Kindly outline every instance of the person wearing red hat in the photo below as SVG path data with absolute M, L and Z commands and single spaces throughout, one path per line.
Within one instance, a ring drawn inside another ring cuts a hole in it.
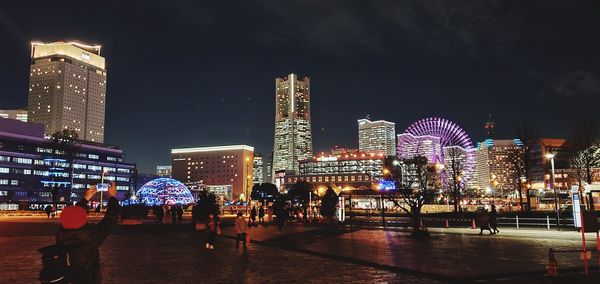
M 109 197 L 106 212 L 104 217 L 99 223 L 95 225 L 87 223 L 87 215 L 88 203 L 93 197 L 97 191 L 94 185 L 86 191 L 82 200 L 78 202 L 76 206 L 68 206 L 63 209 L 60 216 L 60 225 L 56 238 L 57 244 L 64 248 L 69 254 L 70 269 L 69 276 L 69 283 L 101 283 L 99 252 L 99 247 L 103 241 L 109 234 L 111 228 L 117 223 L 120 207 L 116 198 L 116 187 L 114 181 L 110 186 L 107 193 Z

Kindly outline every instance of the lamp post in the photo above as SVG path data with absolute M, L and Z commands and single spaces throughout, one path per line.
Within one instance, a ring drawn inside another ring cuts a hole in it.
M 100 192 L 100 212 L 102 212 L 103 208 L 103 192 Z M 101 183 L 104 183 L 104 177 L 107 172 L 108 171 L 104 170 L 102 172 L 101 179 Z
M 556 215 L 557 230 L 560 230 L 560 217 L 558 203 L 558 199 L 557 190 L 555 186 L 555 173 L 554 160 L 555 154 L 549 153 L 544 156 L 548 159 L 550 159 L 551 165 L 551 175 L 552 187 L 554 194 L 554 204 Z
M 247 171 L 246 182 L 245 194 L 246 204 L 246 214 L 248 214 L 248 209 L 250 205 L 250 198 L 248 190 L 249 192 L 249 188 L 250 170 L 249 172 L 250 158 L 248 157 L 246 157 L 246 173 Z

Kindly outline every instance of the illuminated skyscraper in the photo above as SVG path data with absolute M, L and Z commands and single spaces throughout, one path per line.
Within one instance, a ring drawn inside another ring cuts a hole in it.
M 383 154 L 387 156 L 396 156 L 396 142 L 395 125 L 394 123 L 382 120 L 376 121 L 371 121 L 367 119 L 358 119 L 359 145 L 359 151 L 374 154 Z
M 275 86 L 276 110 L 273 161 L 273 172 L 284 170 L 298 172 L 298 161 L 310 158 L 312 158 L 312 143 L 311 130 L 310 107 L 310 79 L 305 76 L 302 80 L 298 80 L 296 74 L 290 74 L 285 78 L 275 78 Z
M 28 118 L 30 122 L 43 124 L 47 135 L 66 129 L 74 131 L 78 134 L 79 139 L 96 142 L 104 142 L 105 103 L 106 97 L 106 72 L 105 59 L 100 56 L 101 45 L 92 46 L 74 42 L 55 42 L 53 43 L 32 43 L 28 105 Z

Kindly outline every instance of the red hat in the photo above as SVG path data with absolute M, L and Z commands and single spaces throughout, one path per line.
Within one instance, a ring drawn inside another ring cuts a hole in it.
M 84 226 L 87 222 L 87 212 L 82 207 L 78 206 L 67 206 L 63 208 L 63 209 L 60 215 L 60 220 L 61 224 L 64 229 L 78 229 Z

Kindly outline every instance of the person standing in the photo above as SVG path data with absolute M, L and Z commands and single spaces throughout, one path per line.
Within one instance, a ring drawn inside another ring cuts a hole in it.
M 94 185 L 86 191 L 82 200 L 78 202 L 76 206 L 66 206 L 60 215 L 60 226 L 57 233 L 56 238 L 57 245 L 64 248 L 69 252 L 70 269 L 70 276 L 69 283 L 101 283 L 99 247 L 110 233 L 111 227 L 117 224 L 120 209 L 120 205 L 115 197 L 117 192 L 114 181 L 107 191 L 109 197 L 106 212 L 103 219 L 96 225 L 87 223 L 87 205 L 97 191 Z
M 206 224 L 207 239 L 205 247 L 208 249 L 214 249 L 214 243 L 217 232 L 220 228 L 219 229 L 220 223 L 218 217 L 211 213 L 212 214 L 209 214 L 207 225 Z
M 235 221 L 236 237 L 236 249 L 239 249 L 239 245 L 240 241 L 243 242 L 243 249 L 246 250 L 247 248 L 246 239 L 246 235 L 248 230 L 248 226 L 246 222 L 243 217 L 243 215 L 241 212 L 237 212 L 237 217 Z
M 172 224 L 176 224 L 177 222 L 177 215 L 176 208 L 175 206 L 171 206 L 170 208 L 171 218 L 171 222 Z
M 499 233 L 499 230 L 497 229 L 498 223 L 496 206 L 493 204 L 492 203 L 491 210 L 489 219 L 490 225 L 490 226 L 494 234 Z
M 479 235 L 482 235 L 484 230 L 487 230 L 491 233 L 489 234 L 493 234 L 491 228 L 490 229 L 489 217 L 487 209 L 484 209 L 480 215 L 478 219 L 479 219 L 480 232 Z
M 163 206 L 155 206 L 154 208 L 154 212 L 157 219 L 158 223 L 163 223 L 163 219 L 165 214 Z
M 255 223 L 257 214 L 257 210 L 255 206 L 253 206 L 250 213 L 250 221 L 251 219 L 250 223 L 253 224 Z
M 265 211 L 262 205 L 259 207 L 258 214 L 259 222 L 260 224 L 264 224 L 264 219 Z
M 182 206 L 180 205 L 178 205 L 177 208 L 177 220 L 180 225 L 182 223 L 183 215 L 184 211 Z

